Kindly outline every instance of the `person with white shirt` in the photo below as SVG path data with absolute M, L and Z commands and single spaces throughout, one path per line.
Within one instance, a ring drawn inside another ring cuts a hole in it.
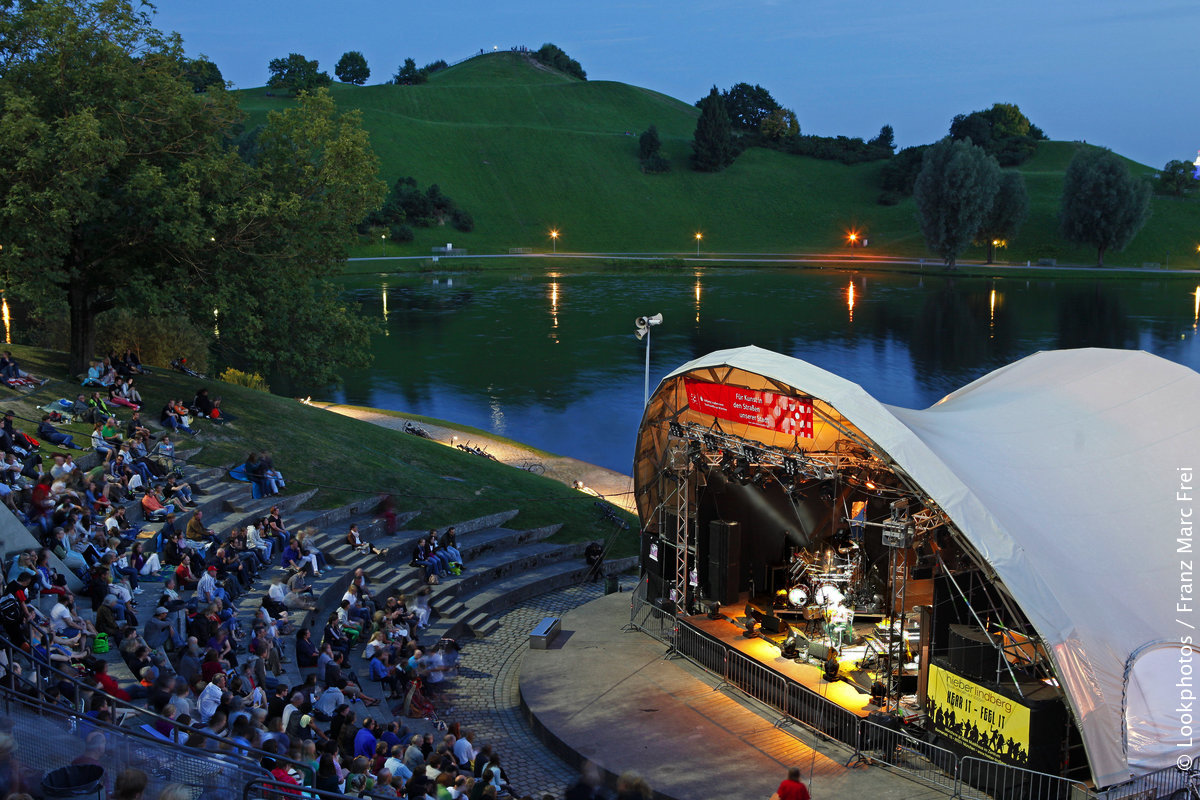
M 224 693 L 226 682 L 226 677 L 224 673 L 217 673 L 210 682 L 202 691 L 197 701 L 197 711 L 201 722 L 206 723 L 210 720 L 220 704 Z

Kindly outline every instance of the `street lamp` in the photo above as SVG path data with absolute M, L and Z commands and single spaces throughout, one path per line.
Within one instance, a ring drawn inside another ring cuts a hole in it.
M 559 236 L 559 231 L 553 228 L 549 233 L 552 240 L 553 251 L 556 255 L 556 249 L 557 239 Z
M 700 244 L 702 237 L 702 232 L 696 232 L 694 236 L 696 243 L 696 251 L 698 257 L 700 253 Z
M 386 234 L 381 234 L 381 255 L 384 256 L 386 255 Z
M 655 326 L 661 324 L 663 320 L 663 314 L 659 313 L 652 316 L 640 316 L 635 321 L 635 335 L 639 341 L 645 336 L 646 342 L 645 376 L 644 387 L 644 407 L 648 405 L 649 387 L 650 343 L 649 335 L 651 326 Z

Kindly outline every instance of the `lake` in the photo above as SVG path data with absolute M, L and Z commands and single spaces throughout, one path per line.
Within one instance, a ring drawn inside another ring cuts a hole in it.
M 722 268 L 703 270 L 517 272 L 368 276 L 343 279 L 341 286 L 381 327 L 372 342 L 375 359 L 372 369 L 351 372 L 332 398 L 339 402 L 399 410 L 455 421 L 627 473 L 642 408 L 646 343 L 634 337 L 635 317 L 662 313 L 664 322 L 651 330 L 650 386 L 686 361 L 713 350 L 753 344 L 803 359 L 860 384 L 883 403 L 920 409 L 991 370 L 1039 350 L 1084 347 L 1137 348 L 1200 370 L 1200 302 L 1196 277 L 993 279 L 828 270 L 750 270 Z

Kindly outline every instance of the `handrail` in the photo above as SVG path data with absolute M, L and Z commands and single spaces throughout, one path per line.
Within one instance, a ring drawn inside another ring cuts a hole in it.
M 136 728 L 125 727 L 91 718 L 83 718 L 64 706 L 51 703 L 34 696 L 21 693 L 7 684 L 16 680 L 12 675 L 13 681 L 0 682 L 0 697 L 10 706 L 25 706 L 36 710 L 44 716 L 65 718 L 76 725 L 83 724 L 94 729 L 114 734 L 125 740 L 133 739 L 148 747 L 162 747 L 169 748 L 177 759 L 178 753 L 173 752 L 183 744 L 154 736 Z M 245 757 L 230 752 L 206 751 L 202 757 L 206 760 L 214 760 L 244 769 L 265 771 L 257 764 Z M 235 749 L 246 749 L 234 745 Z
M 306 798 L 317 798 L 321 800 L 343 800 L 358 797 L 355 795 L 351 795 L 308 787 L 298 787 L 294 784 L 268 779 L 257 779 L 245 782 L 242 789 L 242 800 L 266 797 L 266 792 L 252 794 L 253 787 L 260 787 L 272 791 L 274 797 L 285 796 L 298 796 L 302 795 Z
M 166 722 L 174 728 L 185 730 L 190 734 L 197 734 L 207 740 L 228 741 L 222 737 L 196 727 L 182 728 L 178 722 L 151 710 L 116 697 L 104 691 L 100 686 L 86 683 L 74 675 L 34 658 L 31 654 L 13 646 L 6 636 L 0 633 L 0 647 L 8 661 L 6 678 L 0 684 L 4 691 L 17 691 L 3 684 L 7 682 L 15 684 L 16 677 L 11 671 L 18 660 L 26 662 L 34 672 L 36 688 L 40 691 L 48 682 L 43 676 L 52 675 L 74 687 L 77 700 L 81 703 L 84 696 L 92 694 L 101 694 L 116 708 L 123 708 L 139 716 L 147 717 L 152 721 Z M 285 754 L 271 753 L 252 747 L 238 747 L 249 755 L 258 758 L 271 758 L 291 765 L 306 775 L 314 774 L 311 765 L 287 758 Z M 74 715 L 78 718 L 85 717 L 81 708 L 75 708 Z M 133 730 L 128 727 L 121 730 Z

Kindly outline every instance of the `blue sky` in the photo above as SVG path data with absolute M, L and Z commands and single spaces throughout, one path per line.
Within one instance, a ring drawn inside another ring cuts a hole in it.
M 852 3 L 823 0 L 613 0 L 525 0 L 410 3 L 357 0 L 316 3 L 303 0 L 160 0 L 156 25 L 182 34 L 189 54 L 207 54 L 239 89 L 265 84 L 269 59 L 297 52 L 316 59 L 330 72 L 343 51 L 362 50 L 372 70 L 371 83 L 384 81 L 407 56 L 423 64 L 441 57 L 450 62 L 480 49 L 555 42 L 581 63 L 592 80 L 614 80 L 647 87 L 692 102 L 715 84 L 722 88 L 741 81 L 763 85 L 782 105 L 796 110 L 804 133 L 872 137 L 884 123 L 893 125 L 899 146 L 931 142 L 945 134 L 953 115 L 1013 101 L 1053 139 L 1084 139 L 1159 168 L 1169 159 L 1195 160 L 1200 144 L 1200 73 L 1196 43 L 1200 28 L 1200 1 L 1051 0 L 998 3 L 939 0 Z

